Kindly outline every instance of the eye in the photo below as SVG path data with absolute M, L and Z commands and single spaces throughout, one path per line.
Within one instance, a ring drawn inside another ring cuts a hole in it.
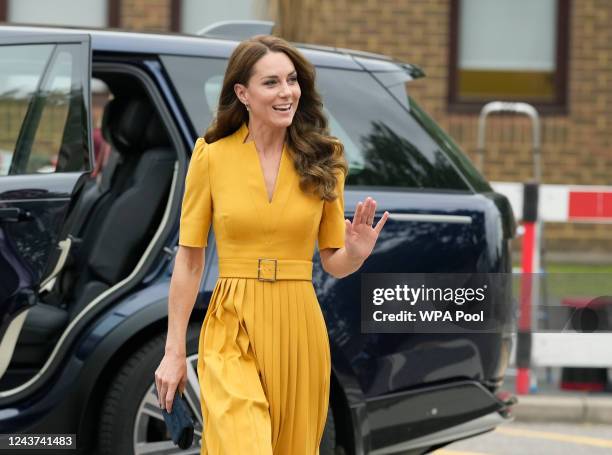
M 289 79 L 290 82 L 297 82 L 298 80 L 297 76 L 291 76 Z
M 263 84 L 268 85 L 269 85 L 269 86 L 274 84 L 277 81 L 273 80 L 269 80 L 267 81 Z

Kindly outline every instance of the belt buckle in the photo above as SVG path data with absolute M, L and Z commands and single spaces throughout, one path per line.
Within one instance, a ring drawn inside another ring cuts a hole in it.
M 276 281 L 277 261 L 277 259 L 258 258 L 258 273 L 257 278 L 259 281 L 263 281 L 272 282 Z M 265 278 L 261 277 L 261 271 L 262 261 L 269 261 L 274 262 L 274 277 L 270 279 L 271 278 Z

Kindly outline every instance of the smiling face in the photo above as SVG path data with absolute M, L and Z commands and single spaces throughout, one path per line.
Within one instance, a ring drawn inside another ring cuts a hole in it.
M 301 93 L 295 68 L 290 58 L 284 52 L 268 52 L 256 62 L 253 68 L 253 73 L 250 78 L 247 86 L 240 84 L 235 84 L 234 90 L 240 101 L 249 105 L 251 119 L 273 128 L 285 128 L 290 126 L 296 111 Z

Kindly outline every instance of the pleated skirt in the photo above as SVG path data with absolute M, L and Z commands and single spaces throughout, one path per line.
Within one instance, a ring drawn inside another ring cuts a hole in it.
M 268 282 L 242 278 L 218 278 L 202 327 L 199 340 L 198 372 L 204 428 L 201 455 L 318 455 L 328 409 L 331 365 L 328 334 L 323 316 L 311 281 L 287 280 Z

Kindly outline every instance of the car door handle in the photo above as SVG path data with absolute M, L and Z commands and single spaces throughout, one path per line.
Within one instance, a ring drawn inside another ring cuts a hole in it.
M 472 224 L 472 217 L 468 216 L 454 215 L 449 215 L 421 213 L 390 213 L 390 219 L 401 222 L 412 222 L 416 221 L 423 222 L 447 223 L 462 224 Z
M 0 208 L 0 221 L 9 222 L 18 222 L 32 219 L 31 213 L 27 211 L 20 208 Z

